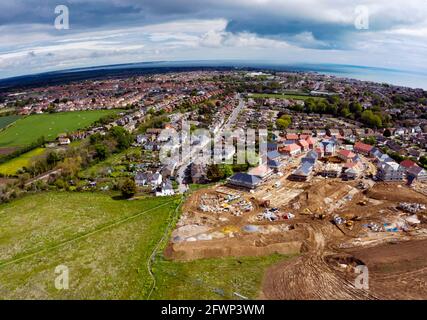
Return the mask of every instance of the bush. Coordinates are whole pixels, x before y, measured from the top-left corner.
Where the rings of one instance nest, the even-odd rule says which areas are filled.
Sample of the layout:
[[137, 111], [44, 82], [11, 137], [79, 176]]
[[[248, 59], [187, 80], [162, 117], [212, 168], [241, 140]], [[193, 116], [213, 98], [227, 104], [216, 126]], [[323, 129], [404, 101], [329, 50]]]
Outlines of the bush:
[[123, 197], [127, 199], [132, 197], [136, 194], [137, 188], [135, 183], [133, 179], [128, 178], [121, 184], [120, 189], [121, 192]]

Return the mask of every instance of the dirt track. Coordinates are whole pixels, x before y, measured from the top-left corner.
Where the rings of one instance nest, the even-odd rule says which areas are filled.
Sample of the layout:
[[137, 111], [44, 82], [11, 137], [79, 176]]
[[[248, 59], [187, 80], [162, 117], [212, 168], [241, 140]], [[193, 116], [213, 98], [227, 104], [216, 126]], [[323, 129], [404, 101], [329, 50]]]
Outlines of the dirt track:
[[325, 233], [330, 234], [335, 234], [332, 230], [325, 231], [324, 229], [330, 229], [330, 225], [319, 223], [307, 227], [310, 231], [310, 236], [305, 244], [307, 252], [289, 261], [282, 262], [270, 268], [267, 272], [264, 280], [261, 298], [278, 300], [301, 299], [322, 299], [326, 300], [333, 299], [373, 299], [376, 297], [361, 289], [356, 289], [353, 282], [347, 280], [337, 272], [334, 271], [325, 260], [325, 256], [331, 253], [326, 245], [327, 241], [324, 236]]

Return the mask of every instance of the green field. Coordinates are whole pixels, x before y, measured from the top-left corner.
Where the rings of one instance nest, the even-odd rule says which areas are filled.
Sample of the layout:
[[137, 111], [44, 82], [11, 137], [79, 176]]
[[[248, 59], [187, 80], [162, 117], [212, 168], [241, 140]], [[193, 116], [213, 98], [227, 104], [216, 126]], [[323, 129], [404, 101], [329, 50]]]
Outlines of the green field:
[[18, 115], [11, 115], [9, 116], [1, 116], [0, 119], [0, 129], [2, 129], [6, 127], [20, 118], [22, 117]]
[[249, 96], [252, 98], [266, 98], [285, 99], [304, 100], [311, 98], [315, 100], [322, 100], [325, 98], [307, 95], [289, 94], [262, 94], [256, 93], [258, 94], [253, 94]]
[[[151, 198], [136, 201], [114, 200], [106, 195], [94, 193], [64, 193], [46, 193], [28, 196], [0, 207], [0, 299], [140, 299], [145, 297], [147, 290], [152, 284], [146, 265], [153, 249], [163, 234], [166, 228], [169, 216], [174, 212], [177, 206], [177, 198]], [[69, 290], [57, 290], [54, 285], [55, 276], [54, 271], [57, 265], [66, 265], [69, 269]]]
[[0, 133], [0, 148], [16, 147], [20, 147], [28, 145], [35, 141], [39, 138], [43, 136], [48, 140], [54, 140], [61, 133], [71, 132], [76, 130], [85, 128], [103, 116], [118, 112], [118, 110], [96, 110], [94, 111], [84, 111], [60, 113], [33, 115], [17, 120], [13, 125]]
[[[178, 197], [152, 198], [131, 201], [121, 200], [114, 200], [106, 194], [90, 193], [51, 192], [32, 195], [16, 200], [12, 203], [0, 205], [0, 299], [147, 299], [154, 283], [148, 271], [147, 264], [154, 249], [170, 226], [171, 217], [177, 215]], [[263, 275], [267, 267], [285, 257], [277, 255], [254, 258], [239, 258], [207, 259], [188, 262], [177, 262], [164, 260], [160, 249], [157, 253], [152, 269], [157, 285], [149, 298], [154, 299], [237, 299], [233, 292], [255, 299], [258, 295]], [[59, 290], [55, 288], [55, 268], [60, 265], [68, 266], [69, 273], [69, 290]]]
[[21, 169], [28, 166], [33, 158], [38, 156], [42, 154], [43, 153], [45, 149], [43, 148], [37, 148], [33, 150], [23, 154], [18, 157], [6, 162], [2, 164], [0, 164], [0, 174], [7, 175], [15, 175], [19, 169]]
[[251, 299], [257, 299], [259, 295], [262, 279], [267, 268], [273, 264], [286, 258], [285, 256], [277, 255], [273, 255], [265, 257], [225, 258], [217, 259], [206, 259], [187, 262], [177, 262], [160, 259], [156, 263], [153, 270], [157, 281], [157, 286], [150, 299], [177, 299], [181, 300], [196, 299], [210, 300], [213, 299], [240, 299], [233, 293], [237, 293]]

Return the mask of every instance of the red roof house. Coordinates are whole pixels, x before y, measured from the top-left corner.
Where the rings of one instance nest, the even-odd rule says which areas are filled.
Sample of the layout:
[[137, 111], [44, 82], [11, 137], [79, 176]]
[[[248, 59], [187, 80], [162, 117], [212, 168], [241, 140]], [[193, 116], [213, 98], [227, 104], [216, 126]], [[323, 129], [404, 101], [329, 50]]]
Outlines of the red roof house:
[[405, 170], [407, 170], [412, 167], [417, 166], [417, 165], [414, 161], [407, 159], [405, 160], [403, 160], [400, 164], [401, 166], [405, 168]]
[[356, 142], [355, 146], [354, 144], [354, 149], [355, 151], [363, 154], [368, 155], [373, 148], [373, 146], [360, 142]]

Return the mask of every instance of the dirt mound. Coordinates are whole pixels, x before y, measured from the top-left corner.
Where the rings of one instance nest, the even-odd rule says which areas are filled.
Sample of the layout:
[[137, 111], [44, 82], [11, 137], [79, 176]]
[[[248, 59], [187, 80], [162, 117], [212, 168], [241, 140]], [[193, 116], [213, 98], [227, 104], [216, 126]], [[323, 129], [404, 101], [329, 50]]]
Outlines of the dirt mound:
[[304, 237], [299, 233], [291, 231], [280, 235], [275, 234], [259, 235], [251, 234], [236, 238], [216, 239], [208, 241], [183, 242], [170, 244], [165, 252], [165, 257], [176, 260], [191, 260], [205, 258], [212, 258], [228, 256], [256, 256], [269, 255], [274, 253], [285, 254], [295, 254], [300, 253]]
[[369, 290], [385, 299], [426, 299], [427, 295], [427, 261], [425, 258], [426, 252], [427, 240], [419, 240], [390, 244], [386, 244], [370, 248], [353, 250], [349, 252], [355, 257], [364, 261], [369, 271]]
[[366, 192], [367, 196], [373, 199], [380, 200], [384, 200], [398, 202], [414, 202], [427, 204], [427, 200], [426, 196], [413, 190], [406, 186], [401, 184], [393, 183], [377, 183], [375, 186]]

